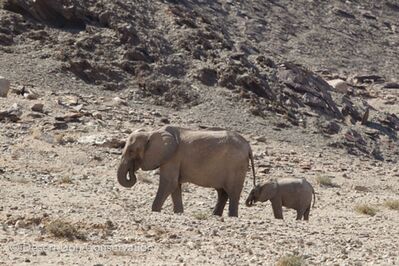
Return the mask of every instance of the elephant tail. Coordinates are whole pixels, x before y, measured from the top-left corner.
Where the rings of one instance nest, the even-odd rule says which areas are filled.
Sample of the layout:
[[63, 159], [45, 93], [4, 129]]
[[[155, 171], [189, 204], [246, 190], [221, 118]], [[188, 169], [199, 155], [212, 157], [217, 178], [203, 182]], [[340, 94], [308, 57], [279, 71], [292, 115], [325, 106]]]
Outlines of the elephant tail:
[[252, 168], [253, 178], [253, 184], [255, 188], [256, 186], [256, 179], [255, 170], [253, 156], [252, 150], [250, 148], [249, 153], [249, 157], [251, 161]]
[[313, 203], [312, 208], [316, 207], [315, 206], [315, 203], [316, 199], [315, 194], [316, 194], [313, 188], [312, 187], [313, 199]]

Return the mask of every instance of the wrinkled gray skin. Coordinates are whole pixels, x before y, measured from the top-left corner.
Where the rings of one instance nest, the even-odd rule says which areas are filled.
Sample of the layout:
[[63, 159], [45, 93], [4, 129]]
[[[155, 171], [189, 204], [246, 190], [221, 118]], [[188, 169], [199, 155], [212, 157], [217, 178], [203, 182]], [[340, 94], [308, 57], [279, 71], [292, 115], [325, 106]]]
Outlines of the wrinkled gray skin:
[[283, 179], [272, 180], [260, 186], [256, 186], [250, 193], [246, 201], [246, 205], [249, 207], [258, 201], [263, 202], [270, 200], [271, 202], [275, 218], [279, 219], [283, 219], [282, 206], [297, 210], [297, 220], [305, 219], [303, 220], [308, 220], [311, 206], [312, 194], [314, 199], [313, 206], [315, 202], [315, 193], [313, 187], [306, 179], [300, 178], [281, 178]]
[[174, 212], [179, 213], [183, 212], [181, 189], [181, 184], [187, 182], [193, 183], [200, 186], [215, 188], [218, 196], [217, 203], [212, 214], [221, 216], [228, 198], [229, 200], [229, 216], [238, 216], [238, 210], [239, 200], [250, 158], [252, 162], [252, 168], [255, 181], [252, 153], [249, 143], [243, 137], [236, 133], [222, 130], [217, 131], [207, 130], [190, 130], [171, 126], [167, 126], [157, 130], [134, 132], [128, 138], [125, 145], [117, 174], [118, 182], [125, 187], [132, 187], [136, 182], [135, 172], [139, 169], [146, 171], [160, 168], [160, 180], [158, 190], [151, 210], [159, 212], [168, 196], [172, 196]]

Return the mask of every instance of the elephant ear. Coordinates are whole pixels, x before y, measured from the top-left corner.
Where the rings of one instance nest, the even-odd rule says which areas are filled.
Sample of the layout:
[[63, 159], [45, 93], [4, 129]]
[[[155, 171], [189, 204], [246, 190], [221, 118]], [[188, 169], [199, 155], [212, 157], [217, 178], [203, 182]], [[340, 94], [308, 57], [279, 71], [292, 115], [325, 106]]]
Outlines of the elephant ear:
[[159, 167], [167, 160], [176, 152], [178, 146], [178, 142], [176, 136], [171, 132], [164, 130], [166, 129], [162, 129], [153, 132], [150, 136], [144, 152], [144, 156], [142, 160], [141, 165], [142, 170], [153, 170]]

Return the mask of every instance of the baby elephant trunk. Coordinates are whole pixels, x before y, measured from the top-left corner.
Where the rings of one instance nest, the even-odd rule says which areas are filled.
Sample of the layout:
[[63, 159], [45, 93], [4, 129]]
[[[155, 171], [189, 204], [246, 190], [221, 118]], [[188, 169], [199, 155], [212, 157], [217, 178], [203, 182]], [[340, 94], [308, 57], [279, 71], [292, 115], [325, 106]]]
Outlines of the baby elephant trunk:
[[246, 204], [247, 207], [249, 207], [253, 206], [254, 201], [255, 203], [254, 197], [252, 191], [246, 200], [245, 204]]
[[[130, 188], [131, 187], [136, 183], [137, 179], [134, 172], [134, 162], [130, 160], [125, 160], [123, 159], [120, 164], [118, 170], [117, 174], [118, 182], [124, 187]], [[127, 175], [129, 171], [129, 177], [128, 179]]]

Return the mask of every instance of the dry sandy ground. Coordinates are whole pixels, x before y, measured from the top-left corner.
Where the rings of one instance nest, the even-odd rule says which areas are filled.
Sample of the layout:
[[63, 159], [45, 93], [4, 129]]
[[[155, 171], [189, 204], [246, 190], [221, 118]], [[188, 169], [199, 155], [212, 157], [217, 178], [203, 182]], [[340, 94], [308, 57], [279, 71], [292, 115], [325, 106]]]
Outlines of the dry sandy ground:
[[[310, 265], [398, 265], [399, 212], [383, 205], [386, 200], [398, 199], [399, 183], [399, 168], [397, 164], [372, 160], [347, 154], [344, 150], [327, 147], [328, 138], [296, 128], [278, 130], [269, 124], [253, 119], [241, 106], [217, 105], [218, 96], [209, 101], [209, 105], [195, 108], [215, 108], [209, 117], [195, 117], [196, 110], [172, 111], [136, 102], [127, 106], [113, 103], [112, 97], [82, 97], [87, 113], [101, 110], [102, 120], [87, 115], [77, 123], [68, 123], [68, 130], [51, 130], [54, 117], [72, 110], [58, 103], [71, 98], [73, 94], [53, 93], [38, 90], [48, 112], [43, 118], [30, 118], [28, 114], [33, 101], [14, 95], [0, 99], [2, 108], [17, 102], [25, 114], [19, 123], [1, 123], [0, 185], [1, 189], [0, 224], [0, 264], [89, 264], [93, 265], [170, 264], [253, 264], [272, 265], [281, 257], [291, 253], [300, 256]], [[295, 221], [295, 211], [284, 210], [285, 221], [273, 219], [270, 203], [258, 204], [251, 208], [244, 206], [244, 200], [252, 187], [252, 177], [248, 174], [240, 205], [239, 218], [213, 217], [211, 213], [216, 200], [215, 191], [190, 185], [184, 187], [183, 198], [185, 213], [180, 215], [172, 214], [171, 199], [166, 202], [162, 213], [152, 213], [150, 209], [158, 184], [157, 176], [148, 172], [139, 172], [139, 182], [131, 189], [122, 188], [116, 181], [116, 171], [121, 149], [102, 147], [111, 143], [84, 143], [84, 136], [102, 136], [122, 138], [133, 128], [147, 124], [151, 127], [159, 124], [162, 117], [167, 117], [172, 123], [194, 127], [201, 125], [227, 125], [240, 131], [250, 140], [254, 151], [258, 182], [263, 182], [269, 177], [306, 177], [314, 186], [317, 192], [316, 206], [312, 209], [309, 222]], [[57, 220], [72, 224], [87, 240], [69, 240], [52, 236], [49, 225]], [[378, 209], [375, 216], [360, 214], [354, 208], [363, 202]], [[318, 177], [330, 177], [335, 186], [319, 186], [316, 181]], [[211, 122], [219, 119], [225, 123]], [[229, 118], [237, 123], [230, 123]]]

